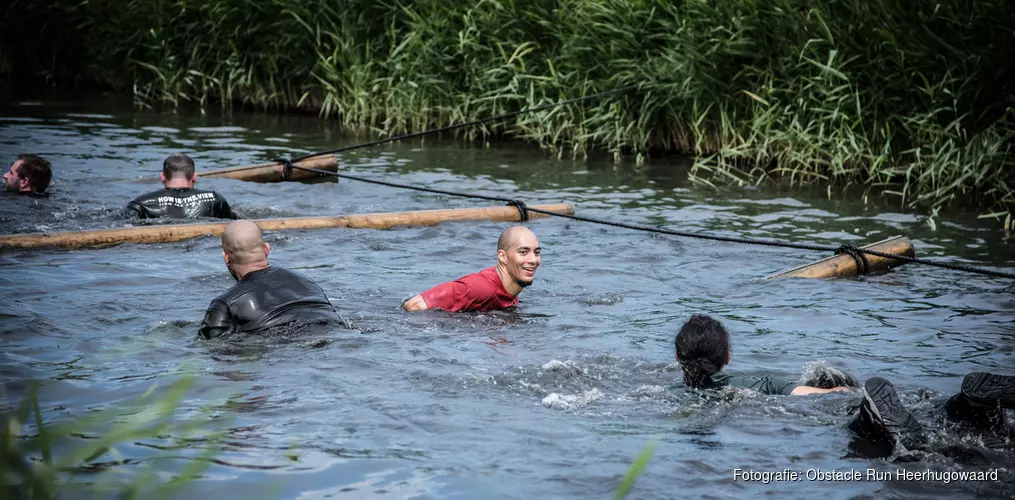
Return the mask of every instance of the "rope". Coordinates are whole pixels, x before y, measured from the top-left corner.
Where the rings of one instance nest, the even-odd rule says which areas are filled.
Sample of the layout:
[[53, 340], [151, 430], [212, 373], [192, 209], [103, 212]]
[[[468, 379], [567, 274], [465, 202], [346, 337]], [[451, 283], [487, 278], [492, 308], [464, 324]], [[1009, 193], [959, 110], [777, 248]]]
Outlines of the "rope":
[[527, 222], [529, 219], [528, 210], [525, 202], [518, 200], [512, 200], [507, 203], [508, 206], [514, 206], [518, 209], [519, 213], [519, 217], [521, 222]]
[[660, 234], [725, 242], [798, 249], [849, 255], [854, 259], [859, 274], [867, 274], [870, 269], [867, 255], [992, 276], [1015, 279], [1015, 274], [963, 265], [940, 262], [903, 255], [893, 254], [855, 247], [851, 245], [841, 245], [837, 247], [735, 237], [661, 229], [546, 211], [528, 207], [523, 201], [494, 196], [462, 193], [364, 178], [301, 166], [293, 164], [307, 159], [453, 130], [539, 111], [636, 89], [639, 85], [635, 84], [589, 95], [565, 100], [454, 125], [407, 134], [310, 154], [293, 159], [281, 159], [276, 161], [283, 164], [282, 181], [288, 180], [294, 168], [311, 172], [386, 186], [444, 195], [501, 202], [517, 207], [521, 222], [528, 221], [530, 212], [604, 225]]
[[276, 159], [271, 161], [277, 162], [283, 164], [283, 169], [281, 175], [281, 181], [284, 182], [288, 181], [292, 173], [294, 166], [292, 160], [284, 158]]
[[309, 154], [290, 160], [294, 163], [302, 161], [310, 158], [343, 152], [377, 145], [392, 142], [443, 132], [513, 117], [523, 114], [540, 111], [577, 102], [599, 98], [609, 95], [623, 92], [637, 88], [637, 83], [622, 87], [589, 95], [565, 100], [547, 104], [468, 122], [403, 135], [345, 147]]
[[803, 249], [807, 251], [850, 255], [857, 262], [857, 271], [870, 272], [870, 264], [865, 256], [872, 256], [934, 267], [1003, 278], [1015, 279], [1015, 274], [957, 264], [946, 263], [895, 254], [890, 254], [847, 244], [832, 246], [821, 244], [799, 243], [761, 239], [665, 229], [567, 214], [529, 207], [523, 201], [495, 196], [479, 195], [426, 188], [383, 181], [304, 166], [294, 165], [291, 167], [361, 182], [428, 193], [495, 202], [502, 202], [519, 208], [522, 221], [529, 220], [529, 212], [585, 222], [661, 234], [726, 242]]
[[835, 252], [836, 255], [844, 253], [850, 255], [854, 260], [857, 270], [857, 274], [868, 274], [870, 269], [869, 262], [864, 254], [860, 252], [860, 249], [848, 244], [842, 244]]
[[560, 213], [529, 207], [523, 201], [495, 196], [479, 195], [407, 185], [378, 180], [304, 166], [292, 165], [293, 168], [346, 178], [353, 181], [429, 193], [496, 202], [518, 207], [522, 222], [529, 220], [529, 212], [585, 222], [654, 233], [732, 243], [739, 243], [788, 248], [804, 249], [808, 251], [850, 255], [857, 263], [857, 270], [862, 274], [870, 272], [870, 264], [865, 256], [872, 256], [899, 261], [1001, 278], [1015, 279], [1015, 274], [963, 265], [940, 262], [877, 251], [867, 248], [861, 248], [848, 244], [833, 246], [821, 244], [799, 243], [762, 239], [666, 229]]

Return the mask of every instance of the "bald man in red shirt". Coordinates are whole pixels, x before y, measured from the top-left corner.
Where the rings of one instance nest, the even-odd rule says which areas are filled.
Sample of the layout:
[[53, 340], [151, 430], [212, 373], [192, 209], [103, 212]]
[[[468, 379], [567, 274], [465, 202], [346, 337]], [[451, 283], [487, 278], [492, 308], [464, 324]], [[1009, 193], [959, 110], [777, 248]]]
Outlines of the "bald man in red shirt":
[[487, 311], [515, 307], [518, 303], [518, 296], [524, 288], [532, 284], [535, 272], [540, 264], [540, 248], [538, 239], [532, 231], [523, 226], [514, 226], [503, 231], [498, 240], [497, 265], [434, 287], [404, 302], [402, 307], [407, 311], [416, 311], [430, 309], [438, 309], [451, 312], [468, 311]]

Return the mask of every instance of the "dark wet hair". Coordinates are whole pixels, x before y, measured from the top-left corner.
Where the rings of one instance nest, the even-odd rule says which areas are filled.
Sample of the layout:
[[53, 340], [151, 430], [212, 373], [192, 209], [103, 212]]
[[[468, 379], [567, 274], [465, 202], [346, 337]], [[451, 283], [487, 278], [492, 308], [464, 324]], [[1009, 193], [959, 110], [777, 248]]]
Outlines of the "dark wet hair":
[[179, 175], [188, 180], [195, 174], [195, 163], [190, 157], [182, 153], [178, 153], [170, 156], [164, 161], [163, 168], [163, 173], [167, 181]]
[[681, 328], [674, 339], [676, 354], [684, 374], [685, 385], [692, 388], [703, 386], [713, 374], [719, 372], [728, 360], [730, 349], [729, 333], [720, 322], [707, 315], [694, 314]]
[[35, 154], [22, 154], [18, 156], [17, 160], [21, 162], [17, 172], [20, 177], [29, 179], [30, 189], [36, 193], [44, 193], [51, 181], [52, 177], [52, 171], [50, 162]]

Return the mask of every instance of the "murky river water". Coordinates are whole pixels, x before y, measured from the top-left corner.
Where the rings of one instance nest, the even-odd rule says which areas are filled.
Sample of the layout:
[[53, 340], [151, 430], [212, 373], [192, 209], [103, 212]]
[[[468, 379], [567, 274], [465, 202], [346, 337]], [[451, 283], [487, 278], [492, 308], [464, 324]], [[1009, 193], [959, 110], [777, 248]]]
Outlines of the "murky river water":
[[[210, 300], [234, 283], [221, 262], [219, 239], [83, 250], [2, 251], [0, 261], [4, 303], [0, 336], [4, 407], [19, 403], [28, 378], [43, 381], [39, 398], [48, 421], [135, 399], [153, 383], [185, 370], [200, 374], [184, 408], [193, 411], [224, 395], [232, 398], [227, 445], [213, 465], [185, 491], [188, 498], [610, 498], [636, 454], [653, 439], [659, 444], [632, 498], [733, 497], [772, 494], [789, 498], [1004, 496], [1012, 485], [1015, 453], [982, 445], [975, 436], [950, 437], [936, 405], [959, 388], [962, 376], [973, 369], [1012, 373], [1015, 338], [1015, 288], [1007, 281], [911, 264], [879, 276], [831, 281], [759, 279], [771, 273], [824, 257], [799, 251], [670, 238], [558, 219], [539, 219], [528, 224], [542, 240], [543, 264], [516, 312], [487, 314], [402, 313], [398, 303], [426, 288], [494, 264], [496, 236], [507, 224], [481, 221], [379, 230], [335, 229], [268, 233], [272, 264], [305, 272], [319, 282], [355, 329], [327, 332], [324, 342], [241, 348], [197, 341], [195, 331]], [[548, 159], [541, 151], [510, 142], [483, 147], [427, 139], [342, 154], [342, 171], [401, 182], [543, 202], [571, 202], [578, 214], [661, 227], [826, 244], [863, 244], [901, 233], [913, 239], [919, 255], [1002, 268], [1015, 266], [1015, 254], [996, 223], [960, 213], [939, 217], [934, 225], [873, 195], [868, 200], [800, 190], [730, 188], [717, 191], [689, 185], [679, 162], [658, 160], [644, 166]], [[21, 152], [41, 152], [53, 161], [56, 172], [49, 199], [0, 196], [0, 233], [123, 226], [116, 214], [133, 196], [158, 188], [135, 179], [158, 174], [163, 158], [177, 150], [191, 153], [201, 170], [237, 166], [356, 142], [316, 117], [181, 115], [139, 111], [113, 101], [8, 101], [0, 121], [0, 155], [5, 167]], [[683, 320], [696, 311], [716, 315], [732, 330], [733, 369], [797, 379], [808, 362], [821, 361], [864, 378], [880, 374], [892, 380], [925, 425], [939, 430], [940, 448], [966, 446], [965, 458], [934, 450], [906, 463], [849, 457], [847, 422], [856, 394], [795, 398], [738, 394], [730, 403], [704, 403], [685, 393], [673, 359], [672, 337]], [[249, 217], [345, 214], [490, 205], [348, 181], [307, 184], [259, 184], [209, 179], [198, 184], [223, 193], [238, 212]], [[732, 481], [734, 468], [758, 470], [1001, 470], [998, 482], [808, 481], [770, 483]], [[186, 449], [163, 456], [147, 445], [119, 447], [120, 454], [169, 474], [187, 466]]]

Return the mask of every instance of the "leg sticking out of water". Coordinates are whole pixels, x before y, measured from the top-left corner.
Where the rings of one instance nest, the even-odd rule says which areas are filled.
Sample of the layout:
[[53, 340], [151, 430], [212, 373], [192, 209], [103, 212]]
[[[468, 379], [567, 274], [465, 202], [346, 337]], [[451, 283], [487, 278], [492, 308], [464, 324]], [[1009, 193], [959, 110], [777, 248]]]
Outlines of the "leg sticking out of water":
[[1005, 409], [1015, 409], [1015, 376], [996, 375], [983, 372], [975, 372], [967, 375], [962, 383], [961, 392], [949, 399], [945, 406], [949, 419], [969, 425], [979, 430], [991, 431], [1004, 436], [1011, 432], [1005, 416]]
[[899, 445], [907, 449], [914, 449], [924, 446], [925, 438], [922, 426], [902, 404], [891, 382], [883, 378], [873, 377], [865, 382], [863, 389], [863, 399], [856, 415], [849, 425], [850, 430], [865, 441], [861, 447], [852, 442], [851, 447], [865, 455], [888, 456], [894, 451], [899, 452]]

